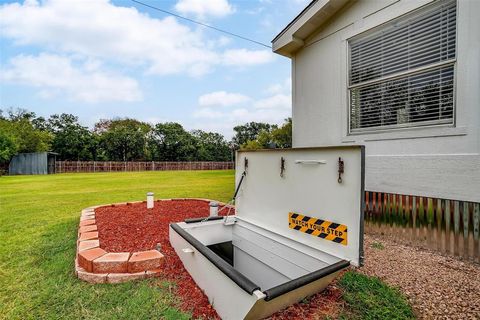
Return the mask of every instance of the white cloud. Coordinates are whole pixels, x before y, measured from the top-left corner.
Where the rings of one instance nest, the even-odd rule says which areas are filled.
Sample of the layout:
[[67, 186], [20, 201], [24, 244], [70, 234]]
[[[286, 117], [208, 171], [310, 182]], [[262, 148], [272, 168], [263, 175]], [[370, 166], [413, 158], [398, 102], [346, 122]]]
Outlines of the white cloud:
[[268, 63], [274, 60], [274, 56], [272, 52], [268, 50], [258, 50], [236, 49], [225, 50], [223, 57], [223, 64], [231, 66], [248, 66]]
[[266, 89], [266, 93], [272, 95], [283, 93], [286, 94], [291, 94], [292, 86], [290, 77], [288, 77], [281, 83], [277, 83], [270, 86]]
[[251, 99], [248, 96], [236, 93], [230, 93], [223, 91], [217, 91], [211, 93], [205, 94], [199, 97], [198, 100], [199, 105], [204, 107], [207, 106], [225, 106], [223, 107], [229, 106], [236, 105], [247, 102]]
[[270, 94], [276, 94], [280, 93], [284, 91], [282, 84], [277, 83], [277, 84], [272, 85], [266, 89], [266, 92]]
[[310, 2], [312, 1], [310, 0], [290, 0], [293, 4], [298, 5], [302, 6], [300, 7], [305, 7]]
[[5, 66], [0, 76], [1, 82], [30, 85], [39, 88], [38, 94], [42, 98], [47, 99], [55, 96], [61, 93], [65, 93], [70, 99], [91, 103], [109, 101], [137, 101], [142, 99], [142, 94], [139, 88], [137, 81], [131, 78], [113, 73], [100, 70], [100, 65], [92, 61], [88, 61], [83, 64], [77, 65], [70, 57], [48, 54], [43, 53], [37, 56], [27, 55], [19, 55], [11, 59], [7, 67]]
[[275, 110], [277, 109], [253, 109], [239, 108], [226, 112], [221, 112], [209, 109], [201, 109], [194, 114], [195, 122], [189, 126], [196, 129], [208, 130], [218, 132], [224, 135], [228, 139], [233, 136], [233, 127], [242, 124], [253, 121], [258, 122], [266, 122], [272, 124], [282, 124], [285, 118], [291, 117], [291, 111], [288, 109]]
[[247, 10], [244, 12], [250, 15], [257, 15], [263, 12], [266, 8], [262, 6], [252, 9]]
[[199, 110], [198, 110], [193, 114], [194, 118], [214, 119], [219, 119], [223, 117], [224, 117], [225, 114], [216, 110], [212, 110], [211, 108], [203, 108]]
[[[2, 37], [12, 39], [15, 45], [32, 45], [39, 46], [44, 50], [79, 55], [87, 58], [143, 68], [147, 73], [162, 75], [186, 73], [195, 77], [209, 72], [219, 65], [240, 66], [249, 66], [273, 61], [273, 54], [268, 51], [238, 49], [219, 51], [220, 46], [210, 45], [200, 29], [195, 30], [180, 23], [173, 17], [157, 19], [141, 13], [136, 8], [115, 6], [107, 0], [81, 1], [47, 0], [40, 3], [33, 0], [21, 4], [15, 3], [0, 5], [0, 28]], [[226, 45], [227, 41], [219, 36], [218, 43]]]
[[216, 41], [215, 45], [218, 46], [223, 47], [228, 45], [231, 44], [232, 40], [233, 39], [223, 36], [222, 36]]
[[[286, 78], [283, 82], [274, 84], [268, 87], [265, 92], [268, 96], [255, 100], [251, 99], [244, 95], [236, 93], [228, 93], [224, 91], [220, 91], [204, 95], [199, 98], [199, 105], [204, 107], [195, 112], [193, 116], [197, 120], [193, 126], [195, 128], [201, 128], [205, 130], [211, 130], [220, 132], [228, 138], [232, 137], [233, 133], [233, 127], [237, 125], [252, 121], [261, 122], [265, 122], [273, 124], [282, 124], [285, 118], [291, 117], [291, 106], [292, 106], [290, 78]], [[239, 107], [232, 109], [213, 109], [205, 106], [221, 105], [219, 103], [227, 99], [221, 98], [229, 96], [247, 97], [251, 103], [246, 107]], [[210, 105], [206, 102], [212, 102]], [[199, 119], [203, 120], [200, 123]]]
[[152, 125], [158, 124], [159, 123], [170, 122], [170, 120], [168, 118], [156, 117], [155, 116], [151, 117], [150, 116], [148, 117], [139, 118], [140, 121], [146, 122]]
[[266, 14], [268, 15], [264, 15], [262, 20], [260, 20], [260, 24], [263, 28], [268, 29], [272, 29], [274, 26], [274, 17], [270, 14]]
[[284, 80], [283, 82], [274, 84], [268, 87], [265, 91], [269, 96], [265, 98], [257, 100], [254, 105], [256, 109], [291, 109], [292, 105], [292, 101], [291, 90], [292, 90], [291, 83], [291, 78], [289, 77]]
[[232, 5], [226, 0], [180, 0], [175, 4], [175, 9], [179, 12], [186, 15], [194, 15], [199, 18], [203, 19], [208, 16], [217, 17], [223, 17], [231, 14], [235, 11]]
[[236, 109], [232, 111], [229, 117], [227, 117], [234, 125], [241, 124], [252, 121], [263, 122], [274, 124], [278, 124], [282, 123], [285, 118], [289, 116], [290, 112], [289, 110], [258, 109], [250, 110], [241, 108], [243, 109]]
[[267, 98], [261, 99], [255, 102], [254, 106], [258, 109], [290, 109], [292, 104], [291, 103], [292, 99], [291, 95], [283, 94], [277, 94]]

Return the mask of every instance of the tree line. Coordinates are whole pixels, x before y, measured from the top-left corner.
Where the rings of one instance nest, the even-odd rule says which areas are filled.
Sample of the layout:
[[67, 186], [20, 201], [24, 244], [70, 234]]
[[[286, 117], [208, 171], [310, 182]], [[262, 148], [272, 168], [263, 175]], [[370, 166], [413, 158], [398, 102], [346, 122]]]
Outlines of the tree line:
[[38, 116], [33, 112], [23, 109], [10, 109], [4, 112], [0, 109], [0, 163], [6, 163], [17, 153], [50, 151], [58, 153], [57, 160], [102, 161], [233, 161], [234, 151], [238, 149], [279, 148], [291, 148], [291, 135], [292, 123], [291, 118], [285, 120], [284, 124], [279, 126], [266, 123], [252, 122], [234, 127], [234, 135], [231, 141], [227, 141], [224, 136], [218, 133], [197, 130], [187, 131], [180, 123], [170, 122], [152, 124], [129, 118], [101, 119], [90, 129], [80, 124], [77, 116], [65, 113], [52, 115], [47, 118]]

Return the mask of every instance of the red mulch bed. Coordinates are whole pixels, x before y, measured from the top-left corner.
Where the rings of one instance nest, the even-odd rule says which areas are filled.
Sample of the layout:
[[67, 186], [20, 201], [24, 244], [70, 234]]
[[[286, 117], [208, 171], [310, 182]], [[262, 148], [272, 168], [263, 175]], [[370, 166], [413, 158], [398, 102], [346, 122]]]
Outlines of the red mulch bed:
[[[206, 217], [209, 213], [209, 207], [208, 202], [200, 200], [174, 200], [170, 201], [156, 201], [154, 210], [146, 210], [146, 203], [137, 203], [96, 208], [96, 221], [99, 232], [99, 239], [102, 248], [109, 252], [128, 252], [148, 250], [156, 248], [157, 243], [161, 243], [161, 251], [166, 258], [161, 277], [176, 284], [175, 292], [180, 298], [182, 310], [192, 313], [193, 318], [220, 319], [210, 304], [206, 296], [196, 285], [171, 246], [169, 240], [169, 223], [182, 221], [188, 218]], [[271, 319], [316, 319], [320, 317], [337, 315], [341, 302], [341, 293], [339, 289], [331, 285], [323, 292], [312, 297], [308, 303], [298, 303], [272, 315]]]

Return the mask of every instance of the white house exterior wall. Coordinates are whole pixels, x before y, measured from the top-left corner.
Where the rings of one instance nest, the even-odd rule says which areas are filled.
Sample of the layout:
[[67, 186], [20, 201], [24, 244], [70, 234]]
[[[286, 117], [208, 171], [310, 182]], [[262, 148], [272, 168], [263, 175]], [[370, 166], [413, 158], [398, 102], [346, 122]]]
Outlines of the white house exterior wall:
[[345, 144], [364, 144], [366, 148], [366, 190], [384, 192], [416, 195], [459, 200], [480, 202], [480, 0], [459, 0], [457, 7], [457, 43], [455, 125], [401, 129], [365, 134], [348, 134], [347, 51], [347, 39], [431, 2], [431, 0], [401, 0], [397, 1], [359, 0], [347, 5], [313, 35], [305, 40], [305, 45], [293, 55], [292, 83], [293, 87], [293, 147], [300, 147]]

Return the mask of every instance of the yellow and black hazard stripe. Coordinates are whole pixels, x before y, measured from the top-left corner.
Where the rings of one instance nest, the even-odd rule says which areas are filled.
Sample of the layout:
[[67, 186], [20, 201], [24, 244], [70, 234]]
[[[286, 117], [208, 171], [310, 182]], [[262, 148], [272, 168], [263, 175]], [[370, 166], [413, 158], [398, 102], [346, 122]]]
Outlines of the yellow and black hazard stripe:
[[347, 245], [347, 239], [348, 233], [347, 226], [340, 224], [316, 218], [305, 216], [297, 213], [289, 212], [289, 227], [292, 229], [319, 237], [320, 238], [332, 241], [343, 245]]

